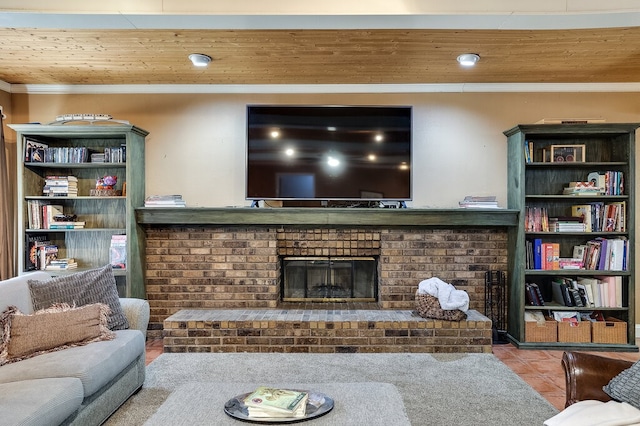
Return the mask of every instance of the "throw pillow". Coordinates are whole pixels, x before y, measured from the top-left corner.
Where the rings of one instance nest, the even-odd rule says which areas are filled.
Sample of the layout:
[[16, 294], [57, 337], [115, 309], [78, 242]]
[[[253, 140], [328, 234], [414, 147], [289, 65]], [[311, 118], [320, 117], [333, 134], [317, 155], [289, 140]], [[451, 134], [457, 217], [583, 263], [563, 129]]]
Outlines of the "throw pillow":
[[30, 315], [23, 314], [14, 306], [7, 308], [0, 316], [0, 332], [2, 336], [0, 343], [0, 365], [21, 360], [45, 353], [90, 343], [96, 341], [114, 339], [115, 333], [106, 328], [109, 306], [102, 304], [91, 304], [77, 308], [73, 308], [66, 304], [59, 304], [44, 310], [40, 310]]
[[52, 278], [46, 281], [28, 280], [34, 310], [39, 310], [47, 308], [57, 303], [66, 303], [72, 306], [81, 306], [94, 303], [103, 303], [108, 305], [111, 311], [108, 323], [109, 330], [129, 329], [129, 324], [120, 303], [115, 278], [110, 264], [103, 267]]
[[606, 393], [615, 400], [628, 403], [636, 408], [640, 409], [640, 361], [636, 362], [630, 367], [624, 370], [612, 379], [611, 379], [609, 383], [603, 387], [604, 392]]

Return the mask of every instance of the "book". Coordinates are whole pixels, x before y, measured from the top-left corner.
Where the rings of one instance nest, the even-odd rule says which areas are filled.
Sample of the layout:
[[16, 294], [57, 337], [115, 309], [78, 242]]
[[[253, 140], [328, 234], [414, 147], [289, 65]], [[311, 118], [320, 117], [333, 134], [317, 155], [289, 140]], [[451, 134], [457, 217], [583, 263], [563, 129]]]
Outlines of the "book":
[[534, 255], [534, 269], [538, 269], [536, 270], [542, 269], [542, 240], [540, 239], [534, 239], [534, 244], [533, 248], [534, 252], [533, 257]]
[[543, 297], [539, 287], [537, 283], [525, 283], [525, 289], [527, 290], [526, 295], [527, 303], [533, 306], [543, 306], [545, 305]]
[[112, 235], [109, 253], [110, 253], [110, 263], [114, 269], [126, 269], [127, 258], [126, 235]]
[[598, 297], [597, 286], [598, 280], [594, 278], [586, 277], [581, 277], [577, 279], [577, 286], [583, 286], [585, 289], [586, 296], [589, 303], [587, 306], [592, 307], [602, 307], [601, 302]]
[[50, 225], [53, 221], [54, 216], [58, 215], [62, 215], [64, 214], [62, 205], [54, 204], [47, 204], [42, 206], [43, 212], [43, 229], [49, 229]]
[[602, 307], [622, 307], [622, 276], [597, 276], [596, 279], [600, 280], [603, 284], [605, 291], [606, 300], [603, 300], [604, 306]]
[[44, 234], [33, 235], [27, 234], [26, 240], [25, 251], [25, 271], [31, 271], [40, 269], [39, 266], [38, 250], [39, 246], [46, 245], [50, 244], [49, 240], [48, 235]]
[[463, 200], [459, 202], [459, 207], [464, 208], [498, 208], [498, 204], [495, 196], [466, 196]]
[[45, 270], [58, 270], [77, 269], [77, 262], [72, 258], [60, 258], [51, 260], [49, 264], [45, 266]]
[[260, 386], [246, 397], [243, 402], [247, 408], [250, 417], [303, 417], [306, 412], [306, 403], [308, 399], [308, 393], [301, 391]]
[[171, 195], [152, 195], [145, 198], [144, 205], [146, 207], [186, 207], [186, 203], [179, 194], [175, 194]]
[[39, 267], [40, 270], [45, 270], [52, 260], [57, 259], [58, 251], [58, 247], [55, 245], [46, 245], [39, 247], [38, 254], [40, 260]]

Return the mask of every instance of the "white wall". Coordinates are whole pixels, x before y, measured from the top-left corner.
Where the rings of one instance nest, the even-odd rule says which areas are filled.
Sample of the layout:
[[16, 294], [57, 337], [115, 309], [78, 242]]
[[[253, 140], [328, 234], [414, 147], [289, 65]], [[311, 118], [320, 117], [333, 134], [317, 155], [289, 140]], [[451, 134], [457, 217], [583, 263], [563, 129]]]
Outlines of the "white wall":
[[[105, 113], [130, 122], [149, 131], [146, 154], [146, 194], [163, 194], [182, 193], [190, 207], [204, 206], [217, 207], [250, 205], [244, 198], [246, 105], [254, 103], [321, 104], [389, 104], [413, 106], [414, 143], [413, 177], [414, 188], [413, 207], [452, 208], [466, 195], [496, 194], [502, 207], [506, 202], [506, 138], [502, 132], [518, 124], [532, 123], [542, 118], [604, 118], [609, 122], [640, 122], [640, 95], [636, 93], [425, 93], [421, 94], [312, 94], [274, 94], [130, 95], [40, 95], [12, 94], [8, 123], [51, 122], [58, 114], [78, 112]], [[640, 265], [640, 243], [635, 241], [636, 264]], [[6, 133], [7, 142], [15, 142], [15, 134], [10, 130]], [[640, 312], [640, 295], [636, 300], [636, 312]], [[640, 150], [636, 150], [636, 163], [640, 165]], [[636, 197], [635, 210], [639, 211], [640, 197]], [[640, 283], [640, 274], [636, 271], [636, 282]]]
[[[319, 104], [388, 104], [413, 106], [413, 201], [411, 207], [452, 208], [466, 195], [496, 195], [502, 207], [506, 202], [506, 139], [502, 132], [517, 124], [534, 122], [545, 117], [590, 117], [605, 118], [609, 122], [640, 122], [640, 97], [634, 93], [423, 93], [419, 94], [272, 94], [130, 95], [13, 95], [12, 122], [50, 122], [57, 115], [70, 112], [90, 112], [111, 114], [114, 118], [126, 120], [149, 131], [146, 154], [147, 194], [182, 193], [189, 206], [243, 206], [251, 204], [244, 199], [246, 124], [246, 105], [256, 103]], [[14, 134], [8, 134], [8, 140], [16, 139]]]

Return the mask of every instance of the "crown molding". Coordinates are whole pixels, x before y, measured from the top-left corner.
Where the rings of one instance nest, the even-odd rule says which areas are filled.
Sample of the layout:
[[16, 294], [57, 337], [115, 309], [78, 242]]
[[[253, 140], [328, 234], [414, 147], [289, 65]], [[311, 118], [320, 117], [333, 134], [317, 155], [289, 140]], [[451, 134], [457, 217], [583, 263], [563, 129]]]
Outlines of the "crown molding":
[[0, 26], [11, 28], [82, 29], [194, 29], [227, 30], [315, 29], [324, 30], [374, 29], [457, 29], [478, 30], [482, 29], [527, 30], [605, 28], [636, 27], [640, 21], [640, 8], [633, 9], [572, 11], [553, 9], [546, 11], [497, 11], [485, 12], [474, 10], [466, 12], [447, 11], [412, 11], [401, 13], [323, 13], [315, 14], [293, 13], [288, 14], [230, 13], [226, 14], [212, 13], [168, 13], [52, 12], [46, 11], [40, 12], [0, 9]]
[[0, 80], [0, 91], [11, 93], [11, 84], [6, 82], [2, 80]]
[[0, 90], [17, 94], [291, 94], [300, 93], [319, 94], [342, 93], [474, 93], [543, 92], [559, 93], [564, 92], [640, 92], [640, 82], [634, 83], [461, 83], [439, 84], [332, 84], [232, 85], [169, 84], [165, 85], [62, 85], [10, 84], [0, 80]]

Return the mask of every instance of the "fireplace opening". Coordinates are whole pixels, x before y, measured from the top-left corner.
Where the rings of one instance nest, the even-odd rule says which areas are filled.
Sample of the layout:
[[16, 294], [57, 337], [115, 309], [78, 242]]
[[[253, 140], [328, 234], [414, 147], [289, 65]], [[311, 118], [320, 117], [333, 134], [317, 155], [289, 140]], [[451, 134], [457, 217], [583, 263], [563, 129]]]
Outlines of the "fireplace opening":
[[375, 257], [282, 257], [282, 264], [283, 277], [282, 282], [282, 301], [291, 301], [332, 302], [352, 301], [357, 302], [375, 302], [377, 298], [377, 261]]

